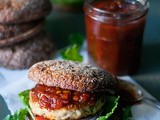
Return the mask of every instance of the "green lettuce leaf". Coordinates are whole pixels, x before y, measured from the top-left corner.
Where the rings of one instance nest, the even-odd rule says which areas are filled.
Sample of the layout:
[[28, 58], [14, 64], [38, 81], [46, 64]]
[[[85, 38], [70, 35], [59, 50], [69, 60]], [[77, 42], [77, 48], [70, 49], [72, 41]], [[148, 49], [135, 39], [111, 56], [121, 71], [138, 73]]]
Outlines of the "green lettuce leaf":
[[71, 34], [69, 37], [69, 41], [70, 45], [75, 45], [76, 43], [77, 47], [81, 48], [81, 46], [82, 46], [84, 42], [84, 37], [83, 39], [82, 35], [77, 33], [78, 34]]
[[[104, 111], [106, 111], [107, 113], [106, 114], [105, 116], [102, 116], [96, 119], [97, 120], [107, 120], [115, 111], [118, 106], [118, 104], [120, 97], [118, 96], [117, 98], [113, 97], [107, 97], [107, 102], [105, 103], [108, 103], [104, 109]], [[107, 111], [109, 111], [108, 113]], [[113, 103], [113, 101], [114, 101], [114, 102]], [[112, 103], [114, 104], [111, 104]]]
[[76, 44], [68, 48], [64, 51], [61, 53], [63, 59], [68, 60], [76, 61], [81, 62], [83, 61], [83, 57], [81, 54], [80, 56], [79, 49]]
[[29, 107], [29, 90], [26, 90], [18, 94], [19, 97], [23, 104], [27, 107]]
[[123, 108], [123, 116], [122, 120], [130, 120], [132, 118], [131, 107], [132, 106], [127, 106]]
[[70, 46], [66, 49], [64, 49], [61, 53], [62, 58], [66, 60], [69, 60], [81, 62], [83, 61], [83, 57], [80, 53], [80, 51], [84, 41], [84, 37], [83, 39], [82, 35], [78, 34], [71, 34], [69, 37], [69, 42]]
[[35, 120], [34, 116], [31, 111], [29, 104], [29, 90], [26, 90], [18, 94], [19, 97], [22, 102], [30, 115], [33, 120]]
[[9, 115], [4, 118], [3, 120], [26, 120], [27, 115], [28, 111], [27, 109], [20, 109], [20, 110], [15, 112], [13, 115]]
[[77, 6], [82, 6], [84, 1], [85, 0], [51, 0], [51, 1], [54, 5], [55, 3], [58, 4], [66, 5]]

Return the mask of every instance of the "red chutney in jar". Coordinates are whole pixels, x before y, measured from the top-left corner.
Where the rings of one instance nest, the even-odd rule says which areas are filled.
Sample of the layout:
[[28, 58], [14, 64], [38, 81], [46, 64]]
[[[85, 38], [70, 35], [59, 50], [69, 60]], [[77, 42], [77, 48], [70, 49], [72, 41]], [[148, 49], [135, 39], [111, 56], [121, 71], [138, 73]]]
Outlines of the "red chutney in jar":
[[135, 0], [131, 0], [136, 2], [129, 2], [125, 0], [86, 0], [84, 8], [85, 14], [86, 30], [88, 49], [89, 54], [95, 62], [98, 65], [102, 68], [107, 70], [109, 72], [114, 75], [118, 75], [133, 74], [137, 69], [140, 63], [140, 59], [142, 46], [143, 34], [145, 25], [147, 10], [148, 12], [148, 2], [144, 5], [143, 5], [139, 2]]
[[97, 95], [93, 94], [94, 93], [83, 92], [83, 93], [75, 91], [62, 89], [57, 87], [51, 87], [39, 84], [38, 83], [35, 87], [35, 88], [32, 89], [30, 94], [31, 94], [33, 102], [38, 102], [41, 108], [46, 108], [48, 110], [57, 110], [61, 108], [77, 108], [83, 106], [83, 105], [94, 106], [96, 102]]

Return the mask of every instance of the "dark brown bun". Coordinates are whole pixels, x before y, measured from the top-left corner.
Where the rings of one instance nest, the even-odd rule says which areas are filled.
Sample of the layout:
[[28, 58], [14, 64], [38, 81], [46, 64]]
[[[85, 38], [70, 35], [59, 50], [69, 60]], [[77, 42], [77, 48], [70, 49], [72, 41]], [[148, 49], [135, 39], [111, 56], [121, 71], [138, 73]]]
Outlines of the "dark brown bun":
[[52, 9], [52, 6], [49, 0], [0, 0], [0, 23], [19, 23], [31, 21], [33, 20], [37, 20], [42, 18], [49, 14]]
[[60, 88], [73, 90], [81, 92], [97, 92], [108, 91], [109, 93], [113, 93], [116, 91], [117, 87], [117, 81], [108, 73], [103, 70], [93, 66], [87, 64], [83, 64], [78, 62], [58, 60], [52, 60], [48, 61], [44, 61], [36, 64], [32, 66], [29, 70], [28, 78], [41, 84], [44, 84], [48, 86], [53, 86], [60, 87]]
[[34, 64], [40, 61], [50, 59], [52, 52], [52, 43], [48, 37], [47, 37], [45, 33], [41, 33], [27, 41], [23, 42], [7, 47], [0, 48], [0, 66], [12, 69], [23, 69], [28, 68]]
[[0, 24], [0, 40], [10, 38], [16, 36], [29, 30], [33, 28], [39, 24], [43, 22], [44, 24], [44, 19], [40, 19], [42, 20], [38, 20], [25, 23], [13, 24]]
[[15, 44], [15, 43], [19, 43], [19, 42], [27, 40], [32, 37], [36, 35], [44, 30], [44, 20], [38, 20], [40, 21], [36, 21], [20, 24], [10, 24], [4, 25], [0, 24], [0, 47], [2, 47]]

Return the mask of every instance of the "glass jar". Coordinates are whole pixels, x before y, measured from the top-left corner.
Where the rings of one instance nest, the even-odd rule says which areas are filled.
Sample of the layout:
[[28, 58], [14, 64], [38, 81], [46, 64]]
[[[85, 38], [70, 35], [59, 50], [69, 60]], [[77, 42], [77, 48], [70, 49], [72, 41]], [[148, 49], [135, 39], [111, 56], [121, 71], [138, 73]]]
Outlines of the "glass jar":
[[86, 33], [89, 54], [95, 63], [102, 68], [114, 75], [121, 75], [132, 74], [136, 72], [140, 63], [140, 59], [142, 47], [142, 43], [144, 30], [145, 27], [146, 17], [148, 11], [149, 3], [145, 0], [86, 0], [85, 2], [84, 9], [85, 13]]

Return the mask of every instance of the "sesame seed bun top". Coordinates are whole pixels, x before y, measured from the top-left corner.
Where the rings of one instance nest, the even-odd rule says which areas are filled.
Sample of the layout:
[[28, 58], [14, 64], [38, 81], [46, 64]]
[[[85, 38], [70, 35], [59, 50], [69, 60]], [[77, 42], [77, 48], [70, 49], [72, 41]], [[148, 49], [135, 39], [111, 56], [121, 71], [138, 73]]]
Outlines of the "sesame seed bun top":
[[117, 87], [117, 81], [107, 72], [101, 69], [90, 65], [77, 62], [70, 61], [64, 60], [51, 60], [47, 61], [43, 61], [38, 63], [34, 65], [29, 69], [28, 78], [40, 84], [44, 84], [48, 86], [52, 86], [59, 87], [64, 89], [68, 89], [77, 91], [82, 92], [99, 92], [106, 91], [110, 93], [114, 93], [116, 91]]

